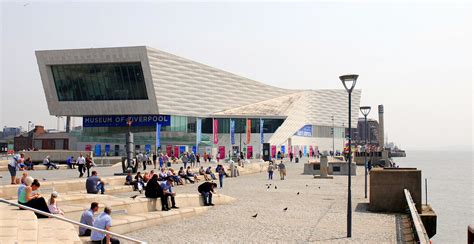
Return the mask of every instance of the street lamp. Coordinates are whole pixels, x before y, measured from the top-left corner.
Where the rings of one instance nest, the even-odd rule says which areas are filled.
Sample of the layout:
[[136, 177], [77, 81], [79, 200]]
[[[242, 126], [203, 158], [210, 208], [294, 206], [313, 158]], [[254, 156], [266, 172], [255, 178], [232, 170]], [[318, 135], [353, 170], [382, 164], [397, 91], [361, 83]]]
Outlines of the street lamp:
[[332, 124], [332, 134], [333, 138], [332, 147], [333, 151], [332, 149], [333, 154], [332, 152], [332, 157], [336, 156], [335, 155], [335, 135], [334, 120], [334, 116], [331, 116]]
[[353, 74], [345, 75], [339, 77], [345, 88], [348, 93], [348, 128], [349, 126], [348, 145], [349, 149], [348, 156], [349, 160], [348, 161], [348, 194], [347, 217], [347, 236], [348, 238], [352, 236], [352, 221], [351, 186], [351, 166], [352, 162], [351, 135], [352, 134], [351, 127], [351, 94], [356, 84], [357, 79], [359, 75]]
[[368, 128], [368, 124], [367, 117], [371, 110], [371, 107], [369, 106], [363, 106], [359, 108], [361, 112], [364, 116], [365, 120], [365, 133], [366, 131], [365, 140], [365, 148], [364, 152], [365, 156], [365, 165], [364, 163], [365, 171], [365, 198], [367, 198], [367, 173], [368, 175], [367, 167], [368, 161], [367, 163], [368, 137], [368, 133], [369, 129]]

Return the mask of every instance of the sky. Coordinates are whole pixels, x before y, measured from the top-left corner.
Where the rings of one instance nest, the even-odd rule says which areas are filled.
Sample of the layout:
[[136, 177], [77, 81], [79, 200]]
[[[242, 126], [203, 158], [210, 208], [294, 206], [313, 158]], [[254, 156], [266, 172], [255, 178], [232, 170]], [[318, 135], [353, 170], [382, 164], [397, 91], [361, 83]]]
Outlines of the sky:
[[[57, 119], [49, 114], [34, 52], [36, 50], [146, 45], [274, 86], [298, 89], [343, 89], [338, 76], [349, 73], [360, 74], [356, 88], [362, 90], [361, 106], [366, 105], [374, 108], [368, 118], [377, 118], [376, 106], [383, 103], [385, 110], [385, 132], [389, 140], [406, 149], [447, 149], [472, 148], [473, 131], [472, 40], [472, 6], [469, 1], [431, 2], [388, 1], [332, 2], [327, 1], [309, 2], [149, 2], [104, 1], [100, 2], [22, 1], [1, 1], [0, 76], [0, 126], [28, 126], [28, 121], [56, 129]], [[186, 92], [198, 92], [189, 87]], [[76, 126], [81, 119], [75, 118]]]

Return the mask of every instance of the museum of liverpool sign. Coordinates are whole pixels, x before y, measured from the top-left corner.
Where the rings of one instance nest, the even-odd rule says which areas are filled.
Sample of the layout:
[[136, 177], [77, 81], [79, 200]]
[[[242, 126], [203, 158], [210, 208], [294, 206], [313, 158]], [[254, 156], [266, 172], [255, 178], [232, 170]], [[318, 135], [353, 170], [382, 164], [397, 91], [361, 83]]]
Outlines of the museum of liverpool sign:
[[161, 126], [170, 126], [171, 119], [170, 115], [113, 115], [109, 116], [83, 116], [83, 127], [124, 127], [128, 126], [128, 121], [131, 121], [131, 126], [156, 126], [157, 123], [161, 124]]

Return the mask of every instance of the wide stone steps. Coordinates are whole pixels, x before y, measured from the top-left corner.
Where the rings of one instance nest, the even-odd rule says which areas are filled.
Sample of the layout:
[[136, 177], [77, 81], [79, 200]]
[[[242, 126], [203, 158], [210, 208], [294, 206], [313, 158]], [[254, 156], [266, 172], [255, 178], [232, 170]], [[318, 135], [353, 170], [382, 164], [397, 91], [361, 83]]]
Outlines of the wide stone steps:
[[24, 210], [20, 210], [17, 208], [0, 202], [0, 211], [1, 215], [0, 224], [0, 244], [37, 243], [75, 243], [79, 244], [81, 241], [76, 232], [73, 225], [69, 223], [55, 219], [50, 218], [48, 219], [37, 219], [36, 215], [31, 211]]

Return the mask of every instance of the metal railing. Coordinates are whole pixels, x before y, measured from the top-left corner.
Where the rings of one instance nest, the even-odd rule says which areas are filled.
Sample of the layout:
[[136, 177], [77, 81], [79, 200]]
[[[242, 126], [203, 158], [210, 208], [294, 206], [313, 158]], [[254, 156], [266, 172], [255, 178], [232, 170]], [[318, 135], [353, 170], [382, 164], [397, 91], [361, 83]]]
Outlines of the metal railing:
[[410, 190], [404, 189], [404, 191], [406, 199], [409, 209], [411, 217], [417, 237], [419, 243], [422, 244], [430, 244], [430, 240], [427, 233], [425, 228], [419, 215], [414, 202], [409, 191]]
[[108, 234], [111, 236], [136, 243], [146, 244], [146, 242], [142, 241], [129, 237], [109, 231], [101, 229], [91, 226], [75, 221], [65, 218], [64, 217], [52, 214], [39, 210], [20, 204], [8, 201], [2, 198], [0, 198], [0, 202], [2, 202], [23, 209], [32, 211], [39, 214], [53, 218], [79, 226], [84, 228], [103, 233], [104, 234]]

